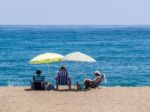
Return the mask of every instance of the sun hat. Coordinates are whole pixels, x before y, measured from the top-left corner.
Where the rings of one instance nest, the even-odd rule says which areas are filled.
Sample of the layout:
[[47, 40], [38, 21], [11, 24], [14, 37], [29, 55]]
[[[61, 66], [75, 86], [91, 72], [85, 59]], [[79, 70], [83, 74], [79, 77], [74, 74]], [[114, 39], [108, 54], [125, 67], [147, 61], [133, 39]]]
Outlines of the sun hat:
[[97, 70], [97, 71], [94, 72], [94, 74], [98, 74], [101, 75], [102, 73], [101, 72]]

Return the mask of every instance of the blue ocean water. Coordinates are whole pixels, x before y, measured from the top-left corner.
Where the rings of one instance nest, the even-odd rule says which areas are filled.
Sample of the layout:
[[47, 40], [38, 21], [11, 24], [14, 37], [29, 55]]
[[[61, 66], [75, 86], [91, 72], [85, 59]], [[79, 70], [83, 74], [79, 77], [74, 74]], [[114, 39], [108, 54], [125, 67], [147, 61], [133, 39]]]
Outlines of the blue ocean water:
[[[105, 86], [150, 86], [150, 26], [0, 26], [0, 86], [10, 86], [8, 85], [17, 86], [27, 86], [31, 84], [29, 82], [36, 69], [41, 69], [46, 76], [46, 80], [50, 81], [55, 84], [54, 77], [56, 72], [62, 64], [66, 66], [72, 78], [73, 82], [80, 81], [87, 77], [92, 78], [94, 70], [99, 70], [105, 74], [107, 78], [107, 82], [102, 84]], [[50, 75], [47, 75], [47, 65], [32, 65], [28, 64], [28, 61], [33, 58], [33, 57], [43, 53], [50, 52], [59, 53], [63, 55], [76, 51], [80, 51], [91, 56], [97, 60], [97, 63], [84, 63], [74, 62], [56, 63], [50, 64]]]

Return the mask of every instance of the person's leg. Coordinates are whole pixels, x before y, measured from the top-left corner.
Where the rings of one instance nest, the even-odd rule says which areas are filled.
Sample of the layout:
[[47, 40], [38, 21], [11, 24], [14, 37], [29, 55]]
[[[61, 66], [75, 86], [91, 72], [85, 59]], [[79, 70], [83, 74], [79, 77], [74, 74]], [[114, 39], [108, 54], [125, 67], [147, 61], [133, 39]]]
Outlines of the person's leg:
[[77, 82], [76, 85], [77, 90], [80, 90], [81, 88], [79, 82]]
[[59, 88], [58, 85], [58, 81], [56, 79], [56, 90], [60, 89]]
[[58, 90], [58, 84], [56, 84], [56, 90]]
[[71, 90], [71, 80], [69, 80], [68, 87], [69, 85], [69, 90]]
[[89, 79], [87, 78], [83, 80], [83, 84], [89, 81]]
[[31, 89], [34, 90], [34, 84], [31, 80], [30, 84], [31, 82]]
[[44, 90], [46, 89], [46, 85], [49, 83], [43, 81], [42, 83], [41, 81], [41, 89]]
[[96, 86], [94, 82], [90, 82], [89, 84], [90, 88], [95, 88]]
[[85, 80], [84, 83], [85, 89], [89, 89], [90, 85], [90, 80]]

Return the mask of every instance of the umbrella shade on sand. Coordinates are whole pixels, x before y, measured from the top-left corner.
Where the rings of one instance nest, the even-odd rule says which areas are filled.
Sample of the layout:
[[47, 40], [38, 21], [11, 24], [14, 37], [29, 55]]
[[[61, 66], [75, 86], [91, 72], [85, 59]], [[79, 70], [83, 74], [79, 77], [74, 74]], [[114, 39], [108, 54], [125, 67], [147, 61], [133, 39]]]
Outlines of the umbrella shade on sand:
[[31, 60], [28, 62], [31, 64], [47, 64], [48, 66], [48, 75], [49, 73], [49, 64], [51, 63], [60, 62], [63, 57], [62, 55], [55, 53], [43, 53], [45, 54], [41, 54], [35, 57]]
[[62, 58], [62, 61], [71, 61], [84, 62], [95, 62], [97, 61], [93, 58], [83, 53], [79, 52], [72, 52], [74, 53], [70, 53], [66, 55]]

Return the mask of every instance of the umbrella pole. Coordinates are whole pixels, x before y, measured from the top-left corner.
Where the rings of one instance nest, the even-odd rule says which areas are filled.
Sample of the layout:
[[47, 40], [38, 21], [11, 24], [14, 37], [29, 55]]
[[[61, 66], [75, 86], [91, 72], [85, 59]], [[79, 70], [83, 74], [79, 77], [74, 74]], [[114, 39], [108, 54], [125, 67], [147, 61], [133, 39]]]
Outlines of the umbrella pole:
[[48, 64], [47, 63], [48, 67], [48, 74], [50, 77], [50, 65]]

